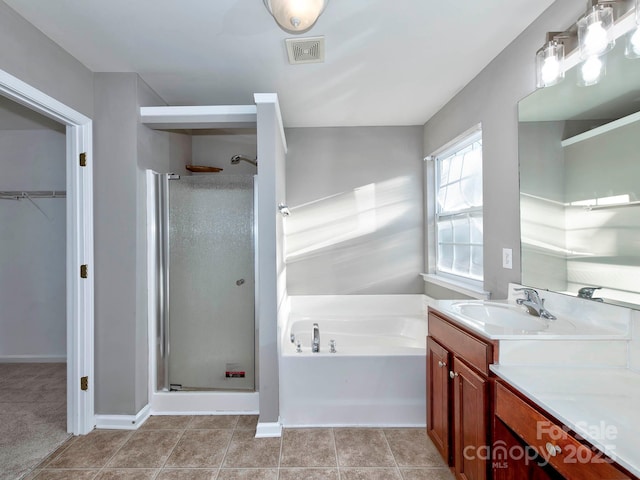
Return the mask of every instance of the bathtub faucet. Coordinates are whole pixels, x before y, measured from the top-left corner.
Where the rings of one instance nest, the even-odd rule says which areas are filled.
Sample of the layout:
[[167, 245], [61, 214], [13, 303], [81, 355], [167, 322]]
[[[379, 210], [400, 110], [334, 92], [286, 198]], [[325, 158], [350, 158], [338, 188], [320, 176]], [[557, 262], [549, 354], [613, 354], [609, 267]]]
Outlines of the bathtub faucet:
[[317, 354], [320, 350], [320, 336], [319, 327], [317, 323], [313, 323], [312, 344], [312, 352]]

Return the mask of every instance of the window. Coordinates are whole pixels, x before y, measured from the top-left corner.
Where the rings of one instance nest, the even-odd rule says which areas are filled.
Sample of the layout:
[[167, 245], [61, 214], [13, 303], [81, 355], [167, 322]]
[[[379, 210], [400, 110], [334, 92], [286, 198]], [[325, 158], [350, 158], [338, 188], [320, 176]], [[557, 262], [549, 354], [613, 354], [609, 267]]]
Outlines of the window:
[[431, 157], [434, 161], [435, 196], [433, 200], [435, 209], [435, 274], [452, 275], [463, 279], [480, 282], [483, 280], [483, 202], [482, 179], [482, 131], [477, 127], [440, 151], [435, 156]]

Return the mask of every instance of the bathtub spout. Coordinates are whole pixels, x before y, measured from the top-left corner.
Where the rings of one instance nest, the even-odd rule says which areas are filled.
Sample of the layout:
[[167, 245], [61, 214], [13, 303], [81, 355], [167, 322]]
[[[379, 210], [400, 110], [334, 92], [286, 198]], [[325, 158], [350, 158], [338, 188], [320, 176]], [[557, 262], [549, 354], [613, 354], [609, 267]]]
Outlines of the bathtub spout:
[[320, 336], [319, 327], [317, 323], [313, 323], [312, 345], [312, 352], [317, 354], [320, 350]]

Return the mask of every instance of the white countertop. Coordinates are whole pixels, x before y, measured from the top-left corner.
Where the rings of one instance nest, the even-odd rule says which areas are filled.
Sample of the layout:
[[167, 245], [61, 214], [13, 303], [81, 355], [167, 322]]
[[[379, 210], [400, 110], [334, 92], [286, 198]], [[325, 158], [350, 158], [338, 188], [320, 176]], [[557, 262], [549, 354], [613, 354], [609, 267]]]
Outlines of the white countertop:
[[[451, 318], [460, 324], [485, 338], [493, 340], [507, 339], [512, 340], [521, 339], [526, 340], [626, 340], [630, 338], [630, 330], [628, 325], [622, 322], [590, 321], [587, 314], [581, 311], [570, 317], [563, 312], [558, 314], [558, 318], [554, 320], [538, 319], [542, 322], [546, 322], [545, 328], [538, 331], [523, 331], [516, 328], [486, 324], [456, 312], [456, 305], [463, 303], [483, 303], [478, 301], [448, 300], [435, 300], [430, 306]], [[510, 305], [507, 301], [492, 301], [487, 304]], [[588, 307], [601, 307], [601, 305], [593, 305], [598, 302], [591, 302]]]
[[640, 374], [627, 369], [605, 368], [551, 367], [508, 365], [491, 365], [491, 371], [504, 380], [568, 427], [605, 453], [636, 476], [640, 476]]

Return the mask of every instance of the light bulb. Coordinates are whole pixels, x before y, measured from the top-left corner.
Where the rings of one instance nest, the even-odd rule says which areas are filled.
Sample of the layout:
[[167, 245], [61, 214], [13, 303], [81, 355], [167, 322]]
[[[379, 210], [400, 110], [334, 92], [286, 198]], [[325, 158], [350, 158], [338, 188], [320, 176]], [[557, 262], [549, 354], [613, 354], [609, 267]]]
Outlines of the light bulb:
[[640, 58], [640, 26], [633, 31], [629, 34], [625, 51], [625, 56], [629, 58]]
[[597, 55], [603, 52], [607, 48], [608, 42], [608, 37], [607, 32], [603, 27], [601, 22], [597, 22], [588, 26], [584, 41], [585, 53], [587, 56]]
[[581, 68], [581, 73], [583, 84], [586, 86], [592, 85], [598, 82], [601, 76], [602, 72], [603, 64], [599, 57], [594, 56], [587, 59], [583, 64]]
[[564, 78], [563, 64], [564, 60], [564, 45], [553, 40], [543, 46], [536, 54], [536, 76], [537, 80], [536, 85], [540, 88], [549, 87], [556, 84]]
[[580, 57], [585, 60], [592, 56], [599, 56], [611, 50], [616, 43], [611, 37], [611, 29], [613, 26], [613, 8], [609, 6], [598, 5], [593, 7], [592, 11], [577, 22], [578, 30], [578, 38], [580, 49]]
[[556, 81], [560, 75], [560, 71], [561, 65], [557, 58], [555, 56], [549, 57], [544, 60], [544, 63], [541, 69], [541, 75], [542, 81], [545, 85], [549, 85]]

